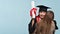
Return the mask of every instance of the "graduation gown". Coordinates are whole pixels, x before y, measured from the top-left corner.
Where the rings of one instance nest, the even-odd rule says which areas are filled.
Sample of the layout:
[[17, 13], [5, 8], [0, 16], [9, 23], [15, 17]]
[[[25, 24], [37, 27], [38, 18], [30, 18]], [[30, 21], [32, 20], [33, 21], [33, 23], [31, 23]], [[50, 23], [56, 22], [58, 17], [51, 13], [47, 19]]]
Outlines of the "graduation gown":
[[[36, 27], [36, 19], [33, 18], [33, 19], [32, 18], [29, 24], [28, 23], [28, 28], [29, 34], [33, 33]], [[32, 27], [32, 21], [34, 19], [34, 23]]]
[[59, 29], [58, 28], [56, 20], [53, 20], [55, 24], [55, 30]]
[[55, 25], [55, 29], [53, 32], [53, 34], [55, 34], [55, 31], [56, 30], [58, 30], [58, 28], [56, 20], [53, 20]]

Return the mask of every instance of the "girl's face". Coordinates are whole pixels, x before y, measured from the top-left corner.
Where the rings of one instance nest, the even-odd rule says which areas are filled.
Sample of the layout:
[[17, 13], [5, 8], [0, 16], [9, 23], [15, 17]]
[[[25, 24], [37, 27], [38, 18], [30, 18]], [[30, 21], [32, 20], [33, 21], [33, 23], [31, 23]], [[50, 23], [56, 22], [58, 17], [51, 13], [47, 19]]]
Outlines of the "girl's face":
[[46, 14], [47, 13], [43, 11], [39, 13], [39, 16], [42, 18], [44, 18]]

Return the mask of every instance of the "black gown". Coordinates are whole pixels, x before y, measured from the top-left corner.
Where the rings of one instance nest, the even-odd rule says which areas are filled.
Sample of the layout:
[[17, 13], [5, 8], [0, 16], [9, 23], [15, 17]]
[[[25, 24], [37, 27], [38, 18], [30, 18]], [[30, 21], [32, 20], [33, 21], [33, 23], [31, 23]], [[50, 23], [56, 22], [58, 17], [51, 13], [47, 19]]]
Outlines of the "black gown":
[[32, 20], [33, 20], [32, 18], [29, 24], [28, 23], [28, 28], [29, 34], [33, 33], [36, 27], [36, 19], [34, 19], [34, 23], [32, 27]]
[[55, 25], [55, 29], [58, 30], [58, 28], [56, 20], [54, 20]]
[[55, 25], [55, 29], [53, 32], [53, 34], [55, 34], [55, 31], [56, 30], [58, 30], [58, 28], [56, 20], [53, 20]]

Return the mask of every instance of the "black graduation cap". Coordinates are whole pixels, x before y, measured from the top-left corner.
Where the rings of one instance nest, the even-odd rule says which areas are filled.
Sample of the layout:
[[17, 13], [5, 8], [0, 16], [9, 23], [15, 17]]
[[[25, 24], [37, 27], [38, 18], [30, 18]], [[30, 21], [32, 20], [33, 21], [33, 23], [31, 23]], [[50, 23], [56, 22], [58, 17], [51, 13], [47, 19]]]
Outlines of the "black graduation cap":
[[43, 12], [42, 11], [46, 12], [48, 11], [46, 10], [51, 8], [43, 5], [39, 5], [36, 7], [39, 7], [39, 12]]

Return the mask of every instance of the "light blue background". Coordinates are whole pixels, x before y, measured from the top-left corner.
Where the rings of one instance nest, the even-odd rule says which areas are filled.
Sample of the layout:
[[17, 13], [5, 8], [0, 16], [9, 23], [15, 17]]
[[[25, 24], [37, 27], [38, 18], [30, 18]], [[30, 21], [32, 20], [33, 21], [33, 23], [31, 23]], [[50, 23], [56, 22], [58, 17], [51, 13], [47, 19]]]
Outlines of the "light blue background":
[[[31, 1], [33, 0], [0, 0], [0, 34], [28, 34], [28, 25], [30, 21], [30, 19], [31, 19], [29, 15], [29, 11], [31, 8]], [[51, 7], [55, 14], [55, 18], [57, 22], [57, 24], [59, 28], [59, 30], [56, 31], [56, 34], [60, 34], [60, 12], [59, 13], [60, 9], [60, 0], [34, 0], [37, 7], [37, 5], [42, 5], [40, 4], [45, 5]]]

